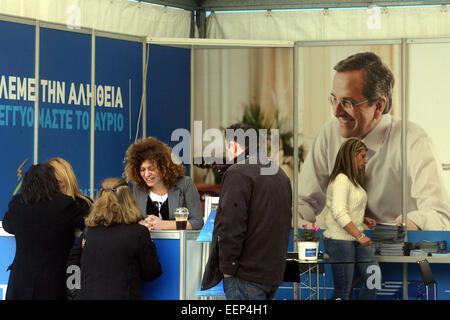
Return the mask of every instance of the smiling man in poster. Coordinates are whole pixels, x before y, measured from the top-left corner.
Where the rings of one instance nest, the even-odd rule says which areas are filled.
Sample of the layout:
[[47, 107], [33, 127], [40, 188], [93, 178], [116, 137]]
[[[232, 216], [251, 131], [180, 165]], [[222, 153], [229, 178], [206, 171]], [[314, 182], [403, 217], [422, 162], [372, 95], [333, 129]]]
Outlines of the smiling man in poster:
[[[325, 189], [339, 147], [347, 138], [359, 136], [368, 147], [367, 156], [369, 161], [366, 170], [366, 181], [368, 198], [366, 216], [380, 222], [402, 222], [402, 175], [401, 120], [393, 118], [389, 113], [392, 107], [392, 95], [394, 84], [394, 75], [379, 56], [371, 52], [353, 54], [336, 64], [331, 93], [329, 98], [334, 116], [320, 130], [306, 158], [299, 177], [299, 218], [314, 222], [316, 216], [320, 214], [325, 204]], [[423, 129], [416, 124], [408, 121], [406, 130], [407, 144], [407, 226], [409, 230], [450, 230], [450, 197], [443, 180], [441, 165], [437, 159], [433, 143]]]

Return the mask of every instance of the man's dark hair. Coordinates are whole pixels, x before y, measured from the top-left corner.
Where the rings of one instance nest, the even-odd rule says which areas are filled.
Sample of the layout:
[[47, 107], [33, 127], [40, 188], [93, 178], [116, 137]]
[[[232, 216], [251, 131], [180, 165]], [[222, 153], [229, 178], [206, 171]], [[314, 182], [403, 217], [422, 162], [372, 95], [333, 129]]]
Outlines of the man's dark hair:
[[387, 114], [392, 108], [392, 94], [395, 80], [393, 74], [387, 65], [383, 62], [379, 56], [372, 52], [366, 52], [362, 53], [358, 53], [350, 56], [334, 65], [334, 69], [338, 72], [350, 71], [363, 69], [364, 71], [365, 83], [362, 94], [368, 99], [371, 104], [377, 100], [381, 96], [385, 96], [387, 100], [383, 114]]
[[51, 200], [54, 195], [60, 192], [60, 188], [57, 180], [55, 176], [55, 171], [53, 167], [47, 164], [37, 164], [30, 167], [26, 173], [22, 182], [21, 191], [19, 195], [20, 199], [26, 204], [32, 202], [46, 201]]
[[245, 155], [248, 155], [250, 151], [253, 153], [258, 151], [258, 147], [259, 137], [258, 131], [252, 126], [247, 124], [241, 123], [235, 123], [226, 128], [225, 132], [225, 136], [227, 143], [234, 141], [243, 147], [245, 151]]

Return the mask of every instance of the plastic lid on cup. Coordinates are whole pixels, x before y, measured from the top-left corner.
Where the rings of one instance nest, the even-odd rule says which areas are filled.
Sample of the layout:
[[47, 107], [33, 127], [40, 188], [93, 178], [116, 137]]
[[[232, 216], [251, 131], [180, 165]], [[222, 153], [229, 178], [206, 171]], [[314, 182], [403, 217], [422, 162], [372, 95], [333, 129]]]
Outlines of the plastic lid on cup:
[[184, 207], [180, 207], [176, 209], [175, 212], [176, 213], [185, 214], [189, 214], [189, 212], [188, 208]]

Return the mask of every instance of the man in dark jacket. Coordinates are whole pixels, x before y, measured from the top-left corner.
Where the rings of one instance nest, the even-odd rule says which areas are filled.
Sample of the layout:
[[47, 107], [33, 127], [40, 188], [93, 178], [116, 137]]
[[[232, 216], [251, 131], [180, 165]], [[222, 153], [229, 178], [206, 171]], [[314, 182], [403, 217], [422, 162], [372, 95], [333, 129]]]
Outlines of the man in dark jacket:
[[[234, 130], [234, 135], [227, 134], [226, 144], [229, 159], [241, 159], [237, 163], [230, 166], [223, 175], [218, 210], [215, 220], [211, 253], [207, 264], [202, 283], [202, 289], [206, 290], [218, 284], [223, 278], [224, 289], [227, 299], [234, 300], [261, 299], [266, 300], [273, 298], [279, 286], [283, 281], [291, 226], [292, 208], [292, 192], [290, 180], [284, 172], [273, 163], [264, 164], [255, 154], [256, 148], [251, 149], [257, 135], [255, 130], [244, 125], [238, 124], [230, 127], [227, 131]], [[267, 170], [273, 167], [277, 170]], [[238, 139], [243, 137], [247, 139]]]

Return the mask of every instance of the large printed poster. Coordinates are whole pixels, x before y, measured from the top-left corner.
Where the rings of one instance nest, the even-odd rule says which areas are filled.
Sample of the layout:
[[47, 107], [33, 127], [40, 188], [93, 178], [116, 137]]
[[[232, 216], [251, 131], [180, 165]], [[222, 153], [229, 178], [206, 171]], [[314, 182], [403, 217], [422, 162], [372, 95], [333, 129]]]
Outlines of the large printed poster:
[[[142, 96], [142, 42], [130, 41], [96, 36], [95, 75], [95, 88], [91, 83], [91, 46], [92, 38], [90, 34], [41, 27], [39, 31], [39, 86], [35, 82], [35, 26], [0, 21], [0, 41], [8, 45], [8, 50], [0, 50], [0, 161], [1, 165], [0, 198], [0, 222], [6, 212], [9, 201], [14, 194], [19, 192], [24, 173], [35, 160], [40, 163], [55, 157], [64, 158], [72, 165], [83, 193], [95, 197], [101, 181], [108, 177], [121, 177], [123, 172], [123, 160], [127, 147], [142, 135], [142, 121], [137, 125]], [[35, 99], [39, 89], [39, 99], [37, 141], [37, 159], [34, 159], [35, 127]], [[91, 131], [91, 106], [94, 101], [95, 107], [94, 135]], [[94, 172], [91, 172], [91, 141], [94, 141]], [[94, 191], [90, 191], [90, 178], [94, 175]]]
[[62, 157], [72, 165], [83, 193], [89, 194], [90, 128], [90, 114], [92, 94], [91, 85], [91, 36], [87, 34], [77, 33], [51, 29], [40, 28], [40, 86], [38, 162], [42, 162], [54, 157]]
[[124, 170], [123, 162], [127, 148], [138, 138], [142, 136], [142, 121], [138, 122], [142, 97], [142, 43], [101, 37], [96, 37], [96, 70], [95, 74], [97, 86], [97, 100], [95, 128], [95, 152], [94, 189], [96, 194], [103, 180], [110, 177], [121, 177]]
[[[368, 147], [364, 176], [364, 188], [367, 193], [366, 217], [373, 219], [378, 223], [397, 224], [402, 223], [404, 211], [408, 230], [450, 230], [450, 198], [444, 179], [445, 166], [440, 158], [447, 155], [443, 143], [436, 145], [433, 141], [433, 131], [438, 132], [434, 137], [443, 141], [443, 123], [435, 117], [445, 115], [446, 102], [440, 84], [445, 83], [445, 76], [439, 76], [439, 82], [422, 74], [436, 75], [438, 70], [445, 70], [445, 50], [436, 55], [437, 50], [421, 50], [416, 47], [410, 49], [408, 59], [408, 78], [402, 79], [402, 63], [401, 46], [397, 44], [387, 45], [374, 45], [314, 47], [302, 47], [299, 51], [299, 82], [299, 130], [301, 141], [307, 153], [298, 178], [299, 213], [304, 220], [299, 225], [315, 222], [325, 228], [328, 214], [327, 195], [328, 180], [332, 173], [340, 146], [348, 137], [359, 137]], [[407, 115], [402, 114], [402, 80], [407, 88], [411, 88], [406, 104]], [[406, 155], [404, 159], [402, 153], [402, 117], [405, 117]], [[405, 204], [403, 203], [402, 182], [404, 170], [405, 174]], [[417, 59], [414, 54], [427, 56], [434, 53], [433, 59]], [[431, 113], [425, 106], [428, 100], [433, 108]], [[429, 61], [435, 61], [433, 74]], [[422, 65], [421, 60], [428, 62]]]
[[34, 69], [35, 59], [35, 30], [34, 26], [0, 21], [0, 42], [2, 46], [0, 53], [0, 174], [0, 220], [2, 220], [11, 196], [19, 190], [24, 173], [33, 162], [34, 118], [34, 98], [36, 90]]
[[[172, 148], [178, 143], [183, 143], [183, 141], [172, 141], [172, 133], [177, 129], [183, 129], [190, 130], [191, 122], [190, 118], [191, 108], [191, 54], [190, 49], [178, 48], [166, 46], [154, 45], [149, 45], [149, 61], [147, 77], [147, 136], [153, 136], [168, 144]], [[189, 164], [184, 163], [186, 170], [186, 174], [189, 175]], [[179, 156], [190, 160], [190, 155], [186, 155], [183, 153]], [[186, 147], [183, 152], [191, 152]]]

